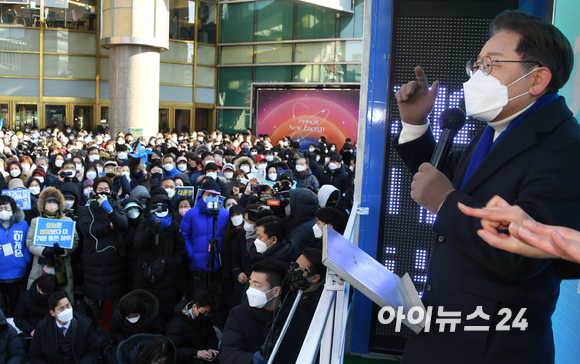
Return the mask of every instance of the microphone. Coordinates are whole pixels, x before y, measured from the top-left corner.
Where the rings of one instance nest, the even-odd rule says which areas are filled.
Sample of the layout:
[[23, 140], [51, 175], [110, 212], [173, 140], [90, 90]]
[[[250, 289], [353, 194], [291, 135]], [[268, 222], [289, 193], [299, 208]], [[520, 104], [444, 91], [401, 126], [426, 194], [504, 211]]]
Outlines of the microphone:
[[454, 108], [450, 108], [443, 111], [439, 120], [442, 131], [438, 142], [432, 156], [430, 163], [440, 171], [448, 155], [453, 142], [453, 139], [459, 130], [465, 125], [466, 119], [465, 113], [460, 109]]

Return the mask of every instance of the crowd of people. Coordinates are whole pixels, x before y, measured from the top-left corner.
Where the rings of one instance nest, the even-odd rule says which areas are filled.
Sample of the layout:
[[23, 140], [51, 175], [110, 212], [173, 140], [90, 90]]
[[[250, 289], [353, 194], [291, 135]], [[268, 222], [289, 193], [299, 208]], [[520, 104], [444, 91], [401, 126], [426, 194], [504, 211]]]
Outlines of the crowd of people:
[[[115, 136], [100, 128], [97, 132], [52, 126], [42, 129], [27, 126], [21, 131], [0, 130], [0, 190], [29, 190], [30, 206], [23, 206], [8, 193], [0, 195], [0, 307], [0, 363], [193, 363], [210, 361], [224, 363], [264, 363], [269, 356], [300, 287], [305, 291], [290, 329], [293, 342], [282, 346], [275, 362], [294, 362], [323, 289], [326, 271], [322, 261], [322, 237], [325, 224], [343, 234], [352, 205], [356, 144], [347, 138], [340, 149], [323, 136], [303, 150], [301, 143], [288, 137], [272, 142], [268, 135], [254, 136], [249, 128], [245, 133], [195, 132], [190, 134], [158, 133], [148, 139], [120, 132]], [[38, 244], [40, 218], [75, 222], [71, 246]]]

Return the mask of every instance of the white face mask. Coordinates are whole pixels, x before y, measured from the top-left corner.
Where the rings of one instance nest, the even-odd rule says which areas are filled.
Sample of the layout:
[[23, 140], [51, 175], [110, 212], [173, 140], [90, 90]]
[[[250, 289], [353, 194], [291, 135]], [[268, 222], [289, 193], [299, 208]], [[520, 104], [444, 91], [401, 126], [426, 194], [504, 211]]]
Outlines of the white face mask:
[[174, 166], [172, 164], [168, 163], [164, 165], [164, 169], [167, 171], [171, 171], [172, 170]]
[[338, 167], [339, 166], [335, 163], [329, 163], [328, 166], [330, 170], [336, 170]]
[[266, 156], [266, 160], [269, 162], [274, 160], [274, 156], [270, 155], [267, 155], [269, 156]]
[[164, 211], [166, 212], [161, 212], [155, 213], [156, 216], [160, 218], [163, 218], [167, 216], [168, 215], [168, 211]]
[[304, 172], [306, 169], [306, 167], [301, 165], [296, 165], [296, 171], [299, 172]]
[[57, 315], [58, 320], [64, 323], [67, 323], [72, 320], [73, 316], [73, 311], [72, 307], [67, 309], [66, 309]]
[[166, 188], [165, 190], [167, 193], [169, 198], [171, 199], [175, 194], [175, 190], [170, 188]]
[[90, 171], [86, 173], [86, 175], [87, 179], [92, 180], [93, 180], [97, 177], [97, 173], [93, 171]]
[[268, 248], [267, 242], [271, 240], [269, 238], [266, 242], [262, 242], [260, 239], [256, 238], [254, 242], [255, 248], [256, 246], [256, 251], [261, 254], [262, 253], [264, 253]]
[[45, 210], [49, 212], [49, 213], [53, 213], [57, 211], [59, 208], [59, 204], [54, 202], [47, 202], [45, 205]]
[[75, 166], [78, 171], [81, 171], [83, 168], [82, 164], [78, 163], [76, 163]]
[[255, 229], [255, 225], [253, 224], [249, 224], [248, 222], [244, 222], [244, 230], [247, 232], [253, 232]]
[[118, 155], [118, 159], [125, 160], [123, 159], [127, 159], [127, 153], [125, 152], [119, 152]]
[[59, 159], [60, 160], [55, 160], [55, 166], [59, 168], [62, 167], [62, 166], [64, 162], [63, 160]]
[[18, 169], [14, 169], [10, 171], [10, 175], [15, 178], [19, 177], [21, 173], [22, 172]]
[[309, 150], [309, 152], [314, 152], [315, 150], [315, 148], [310, 147]]
[[103, 167], [99, 166], [97, 166], [97, 171], [98, 173], [102, 173], [103, 171]]
[[210, 178], [215, 180], [217, 177], [217, 173], [215, 172], [208, 172], [207, 171], [206, 176], [210, 177]]
[[24, 172], [26, 172], [30, 170], [30, 165], [24, 164], [22, 166]]
[[96, 155], [94, 154], [90, 156], [89, 159], [92, 162], [94, 162], [98, 160], [99, 159], [99, 155], [97, 153]]
[[4, 211], [0, 211], [0, 220], [5, 221], [6, 221], [10, 220], [14, 212], [10, 211], [2, 210]]
[[187, 167], [187, 165], [182, 163], [178, 165], [177, 164], [177, 169], [182, 172], [186, 171]]
[[48, 165], [42, 165], [41, 167], [44, 169], [45, 172], [45, 174], [48, 168]]
[[73, 208], [74, 202], [74, 201], [69, 200], [65, 200], [65, 209], [69, 210]]
[[225, 178], [229, 179], [233, 178], [233, 173], [231, 172], [225, 172], [224, 174]]
[[83, 191], [83, 192], [86, 197], [89, 198], [91, 193], [93, 192], [93, 189], [92, 188], [88, 188]]
[[250, 169], [248, 165], [243, 165], [239, 168], [243, 171], [247, 173], [251, 172], [250, 171]]
[[315, 238], [321, 238], [323, 236], [323, 232], [317, 224], [316, 224], [312, 227]]
[[34, 195], [38, 195], [40, 192], [40, 187], [35, 186], [31, 186], [29, 189], [31, 194]]
[[243, 217], [242, 215], [236, 215], [231, 217], [232, 224], [237, 227], [241, 225], [244, 222]]
[[130, 172], [123, 172], [123, 174], [128, 181], [131, 181], [130, 176]]
[[274, 298], [274, 296], [268, 299], [266, 294], [277, 288], [275, 287], [270, 290], [266, 292], [263, 292], [253, 287], [249, 287], [246, 293], [248, 300], [249, 306], [260, 309], [264, 307], [270, 300]]
[[44, 177], [40, 176], [35, 176], [37, 177], [33, 177], [36, 178], [40, 183], [44, 183]]
[[509, 99], [508, 92], [508, 87], [516, 83], [526, 77], [539, 68], [536, 68], [523, 76], [506, 86], [501, 84], [498, 79], [490, 75], [486, 75], [480, 70], [474, 73], [468, 81], [463, 84], [466, 109], [466, 114], [478, 120], [489, 122], [495, 119], [509, 102], [530, 93], [527, 92]]
[[137, 316], [132, 318], [126, 317], [126, 320], [132, 324], [134, 324], [139, 321], [141, 315], [139, 315]]
[[350, 166], [349, 168], [351, 172], [354, 172], [354, 166]]
[[140, 212], [138, 208], [129, 208], [131, 209], [127, 210], [127, 214], [128, 218], [134, 219], [140, 216]]
[[277, 175], [276, 173], [272, 173], [268, 175], [269, 179], [273, 181], [275, 181], [277, 179]]
[[257, 166], [257, 170], [265, 170], [267, 165], [268, 164], [263, 163], [262, 164], [258, 164]]

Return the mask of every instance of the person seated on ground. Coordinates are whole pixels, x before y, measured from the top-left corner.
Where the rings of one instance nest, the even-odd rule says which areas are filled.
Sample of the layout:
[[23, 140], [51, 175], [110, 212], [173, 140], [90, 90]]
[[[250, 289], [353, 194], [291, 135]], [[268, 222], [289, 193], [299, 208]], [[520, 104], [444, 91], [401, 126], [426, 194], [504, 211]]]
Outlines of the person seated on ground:
[[44, 274], [35, 280], [29, 289], [21, 293], [13, 316], [15, 325], [29, 337], [34, 337], [34, 332], [39, 323], [49, 314], [49, 310], [47, 302], [48, 297], [53, 293], [56, 287], [56, 277], [52, 274]]
[[[277, 340], [290, 311], [292, 303], [289, 299], [282, 305], [288, 290], [283, 284], [287, 271], [283, 263], [276, 259], [268, 258], [253, 265], [251, 275], [249, 279], [250, 285], [246, 292], [247, 298], [242, 304], [235, 307], [231, 310], [223, 332], [219, 360], [221, 364], [262, 364], [267, 362], [270, 353]], [[310, 321], [301, 310], [297, 310], [292, 320], [279, 351], [276, 356], [275, 363], [295, 363], [308, 328], [305, 323]], [[268, 336], [268, 343], [264, 344]], [[273, 319], [277, 315], [275, 323]]]
[[323, 247], [322, 246], [323, 229], [326, 224], [342, 235], [347, 225], [349, 216], [341, 209], [334, 207], [327, 207], [319, 209], [316, 216], [318, 221], [312, 227], [317, 243], [315, 244], [319, 248]]
[[95, 363], [99, 357], [99, 351], [98, 342], [90, 321], [87, 317], [79, 313], [73, 314], [73, 309], [69, 299], [64, 291], [57, 291], [48, 297], [48, 306], [50, 310], [50, 316], [45, 317], [36, 328], [29, 351], [29, 358], [30, 364], [40, 363], [59, 364], [84, 364]]
[[117, 357], [119, 364], [150, 364], [154, 363], [163, 364], [173, 364], [177, 362], [175, 358], [176, 352], [175, 347], [169, 339], [163, 336], [148, 334], [137, 334], [122, 342], [119, 346], [117, 352]]
[[313, 316], [323, 291], [326, 274], [326, 268], [322, 263], [322, 253], [320, 249], [308, 248], [303, 250], [301, 254], [296, 261], [301, 271], [304, 272], [303, 277], [307, 280], [310, 285], [304, 292], [297, 309], [301, 309], [311, 320]]
[[118, 344], [134, 335], [146, 333], [163, 335], [165, 328], [165, 323], [159, 314], [159, 303], [156, 297], [144, 290], [135, 290], [128, 293], [120, 299], [118, 310], [112, 315], [109, 331], [113, 336]]
[[314, 246], [314, 234], [311, 227], [316, 223], [316, 215], [319, 205], [318, 196], [309, 189], [301, 188], [290, 190], [289, 195], [290, 202], [286, 209], [286, 217], [283, 219], [286, 230], [288, 233], [286, 238], [294, 243], [300, 251], [308, 247]]
[[251, 264], [270, 257], [278, 259], [285, 265], [286, 269], [290, 269], [290, 264], [296, 260], [300, 254], [300, 250], [291, 242], [285, 239], [285, 233], [283, 223], [278, 217], [272, 216], [267, 216], [261, 218], [256, 221], [256, 232], [257, 236], [253, 244], [249, 249], [249, 260]]
[[180, 363], [198, 363], [194, 359], [197, 357], [205, 359], [210, 359], [218, 354], [218, 347], [219, 341], [209, 319], [213, 304], [213, 300], [210, 294], [206, 291], [200, 290], [195, 295], [194, 299], [185, 300], [176, 305], [174, 312], [175, 316], [167, 325], [166, 330], [166, 336], [175, 344], [177, 351], [177, 361]]
[[24, 345], [17, 332], [7, 321], [1, 309], [0, 311], [0, 363], [13, 364], [21, 364], [25, 362], [26, 356]]

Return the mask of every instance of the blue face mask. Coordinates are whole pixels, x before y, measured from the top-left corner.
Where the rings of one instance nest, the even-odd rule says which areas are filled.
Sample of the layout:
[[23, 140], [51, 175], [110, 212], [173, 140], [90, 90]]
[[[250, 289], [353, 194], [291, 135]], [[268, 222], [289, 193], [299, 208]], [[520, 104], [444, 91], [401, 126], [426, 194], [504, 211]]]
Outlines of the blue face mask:
[[248, 147], [242, 147], [241, 150], [243, 153], [248, 153], [249, 149]]
[[207, 205], [208, 202], [218, 202], [218, 197], [213, 195], [209, 195], [211, 196], [208, 196], [204, 198], [204, 203], [205, 201]]

